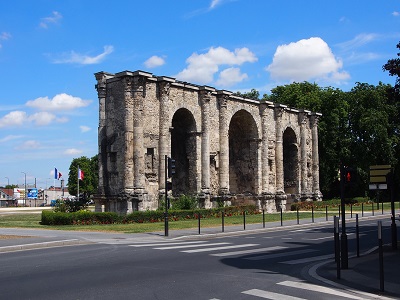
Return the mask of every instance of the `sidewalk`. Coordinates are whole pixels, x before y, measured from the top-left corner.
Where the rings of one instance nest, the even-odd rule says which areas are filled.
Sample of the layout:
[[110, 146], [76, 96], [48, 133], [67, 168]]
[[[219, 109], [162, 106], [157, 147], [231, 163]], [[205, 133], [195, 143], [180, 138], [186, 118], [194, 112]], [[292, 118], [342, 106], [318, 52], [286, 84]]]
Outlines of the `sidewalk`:
[[379, 299], [400, 299], [400, 242], [397, 250], [393, 250], [391, 245], [383, 245], [383, 293], [381, 287], [379, 257], [379, 252], [378, 247], [369, 252], [364, 254], [360, 254], [360, 257], [350, 256], [348, 262], [348, 269], [340, 271], [340, 279], [337, 279], [337, 267], [334, 261], [320, 265], [316, 270], [317, 275], [325, 280], [323, 281], [334, 285], [338, 287], [342, 287], [350, 291], [357, 290], [357, 294], [360, 294], [360, 291], [369, 294], [380, 295]]
[[[169, 237], [164, 237], [164, 231], [136, 234], [92, 232], [67, 231], [40, 229], [6, 228], [0, 228], [0, 253], [12, 251], [79, 244], [101, 243], [124, 244], [135, 242], [147, 242], [183, 239], [184, 240], [239, 235], [270, 231], [278, 231], [299, 226], [303, 228], [318, 226], [322, 224], [333, 224], [331, 216], [327, 222], [325, 218], [317, 218], [313, 224], [310, 220], [301, 219], [298, 226], [296, 220], [284, 221], [283, 226], [278, 222], [267, 222], [264, 229], [262, 224], [253, 224], [226, 226], [223, 233], [221, 227], [201, 228], [199, 233], [198, 228], [179, 230], [169, 230]], [[323, 262], [315, 265], [310, 275], [316, 279], [326, 283], [359, 295], [365, 293], [365, 297], [361, 296], [361, 299], [400, 299], [400, 242], [397, 250], [392, 250], [391, 245], [384, 245], [384, 292], [380, 291], [379, 257], [378, 249], [372, 249], [367, 253], [361, 253], [359, 258], [349, 254], [348, 269], [340, 271], [340, 279], [337, 279], [337, 270], [335, 261]], [[370, 215], [363, 218], [378, 219], [389, 216]], [[345, 220], [351, 224], [356, 219], [349, 219]], [[6, 239], [1, 237], [10, 236]]]

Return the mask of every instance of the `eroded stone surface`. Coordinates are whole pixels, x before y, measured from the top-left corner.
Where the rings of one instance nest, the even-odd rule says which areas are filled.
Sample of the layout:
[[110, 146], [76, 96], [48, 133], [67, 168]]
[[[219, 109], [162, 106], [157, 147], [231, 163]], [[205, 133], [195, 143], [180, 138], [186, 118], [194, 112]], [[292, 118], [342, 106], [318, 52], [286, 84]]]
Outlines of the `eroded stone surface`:
[[126, 71], [115, 74], [102, 72], [96, 73], [99, 102], [99, 189], [95, 199], [96, 211], [114, 211], [123, 214], [136, 210], [156, 209], [165, 195], [165, 155], [176, 159], [176, 174], [172, 179], [172, 196], [195, 195], [203, 207], [211, 207], [222, 201], [228, 204], [252, 203], [270, 212], [285, 209], [292, 201], [320, 200], [322, 196], [319, 190], [318, 134], [317, 129], [319, 114], [303, 110], [297, 110], [275, 103], [246, 99], [235, 96], [230, 92], [178, 81], [173, 78], [156, 76], [142, 71]]

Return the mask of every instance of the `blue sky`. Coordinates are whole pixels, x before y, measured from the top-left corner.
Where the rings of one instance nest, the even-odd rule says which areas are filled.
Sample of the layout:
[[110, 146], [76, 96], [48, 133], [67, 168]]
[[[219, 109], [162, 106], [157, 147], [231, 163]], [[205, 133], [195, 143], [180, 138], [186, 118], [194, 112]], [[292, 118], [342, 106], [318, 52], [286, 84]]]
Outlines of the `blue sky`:
[[377, 85], [380, 81], [394, 85], [394, 79], [381, 69], [388, 59], [396, 57], [396, 45], [400, 40], [400, 0], [379, 1], [373, 0], [300, 1], [296, 0], [170, 0], [134, 1], [52, 0], [0, 1], [0, 186], [9, 183], [23, 185], [26, 172], [27, 184], [37, 183], [38, 188], [53, 185], [54, 167], [58, 168], [66, 181], [71, 160], [81, 156], [91, 157], [97, 154], [98, 104], [94, 73], [101, 71], [114, 73], [126, 70], [143, 70], [161, 76], [168, 76], [197, 84], [203, 84], [220, 89], [245, 92], [255, 88], [263, 95], [278, 85], [306, 81], [315, 82], [321, 86], [331, 86], [350, 91], [357, 81]]

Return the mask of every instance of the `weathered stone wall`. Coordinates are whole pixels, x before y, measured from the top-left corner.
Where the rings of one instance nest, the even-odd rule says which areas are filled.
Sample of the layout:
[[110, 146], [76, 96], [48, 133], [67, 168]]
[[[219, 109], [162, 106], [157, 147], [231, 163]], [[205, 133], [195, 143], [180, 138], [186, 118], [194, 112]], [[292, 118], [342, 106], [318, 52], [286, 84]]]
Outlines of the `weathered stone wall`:
[[201, 206], [212, 207], [216, 200], [228, 203], [254, 203], [268, 211], [275, 211], [286, 206], [287, 202], [305, 200], [319, 200], [322, 196], [319, 191], [317, 122], [320, 115], [308, 111], [291, 109], [275, 103], [245, 99], [235, 96], [230, 92], [178, 81], [173, 78], [156, 76], [142, 71], [116, 73], [96, 73], [99, 108], [99, 190], [95, 198], [96, 210], [116, 211], [123, 214], [136, 210], [156, 209], [165, 194], [165, 155], [176, 159], [176, 174], [172, 179], [172, 195], [189, 194], [198, 197]]

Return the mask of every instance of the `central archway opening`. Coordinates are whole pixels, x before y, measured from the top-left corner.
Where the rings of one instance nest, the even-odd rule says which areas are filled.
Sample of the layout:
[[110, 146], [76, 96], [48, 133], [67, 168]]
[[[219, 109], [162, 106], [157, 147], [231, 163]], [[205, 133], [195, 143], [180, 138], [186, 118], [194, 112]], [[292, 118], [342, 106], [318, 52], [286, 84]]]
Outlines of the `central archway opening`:
[[196, 162], [196, 126], [194, 118], [191, 112], [185, 108], [181, 108], [175, 112], [172, 120], [171, 139], [171, 156], [176, 162], [176, 173], [172, 179], [172, 192], [174, 196], [178, 196], [182, 194], [188, 195], [196, 193], [196, 168], [195, 170]]
[[258, 167], [258, 134], [256, 124], [251, 114], [244, 110], [240, 110], [232, 117], [229, 128], [229, 188], [231, 193], [236, 194], [256, 194]]
[[284, 175], [284, 189], [286, 194], [298, 194], [299, 188], [299, 169], [298, 148], [296, 135], [292, 128], [287, 128], [283, 135], [283, 153]]

